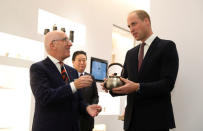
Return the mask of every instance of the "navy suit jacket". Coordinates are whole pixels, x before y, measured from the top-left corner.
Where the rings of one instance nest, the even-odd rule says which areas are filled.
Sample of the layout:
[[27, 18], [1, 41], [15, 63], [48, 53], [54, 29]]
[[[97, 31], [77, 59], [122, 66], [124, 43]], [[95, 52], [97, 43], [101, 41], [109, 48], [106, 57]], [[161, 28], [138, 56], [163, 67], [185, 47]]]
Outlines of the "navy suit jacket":
[[[35, 109], [33, 123], [32, 127], [32, 131], [79, 131], [79, 119], [80, 113], [86, 113], [86, 106], [88, 105], [85, 105], [81, 96], [80, 91], [73, 93], [72, 92], [70, 85], [65, 83], [63, 80], [61, 75], [54, 63], [47, 57], [45, 60], [36, 63], [31, 66], [30, 71], [30, 80], [31, 88], [35, 98]], [[76, 70], [69, 66], [65, 65], [65, 67], [70, 78], [70, 81], [73, 81], [78, 78], [78, 74]]]
[[134, 129], [150, 130], [165, 129], [174, 128], [175, 124], [172, 106], [171, 101], [171, 92], [174, 87], [177, 75], [179, 63], [179, 60], [176, 47], [174, 42], [167, 40], [160, 39], [156, 37], [150, 46], [145, 56], [139, 72], [138, 71], [138, 55], [140, 44], [127, 52], [125, 60], [124, 65], [123, 77], [128, 79], [134, 82], [140, 83], [140, 90], [127, 95], [127, 104], [125, 112], [124, 125], [124, 129], [128, 130], [129, 128]]

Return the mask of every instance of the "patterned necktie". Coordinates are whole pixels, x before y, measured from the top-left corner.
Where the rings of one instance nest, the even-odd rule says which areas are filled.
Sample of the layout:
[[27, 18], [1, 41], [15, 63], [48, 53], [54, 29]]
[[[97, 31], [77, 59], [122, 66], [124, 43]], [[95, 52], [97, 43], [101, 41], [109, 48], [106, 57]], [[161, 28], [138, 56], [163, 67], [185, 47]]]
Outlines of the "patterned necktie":
[[63, 62], [59, 62], [59, 63], [61, 67], [61, 72], [62, 78], [67, 84], [69, 80], [67, 73], [65, 69], [64, 64]]
[[145, 43], [142, 43], [140, 46], [138, 58], [138, 73], [140, 69], [140, 68], [142, 64], [144, 53], [144, 49]]

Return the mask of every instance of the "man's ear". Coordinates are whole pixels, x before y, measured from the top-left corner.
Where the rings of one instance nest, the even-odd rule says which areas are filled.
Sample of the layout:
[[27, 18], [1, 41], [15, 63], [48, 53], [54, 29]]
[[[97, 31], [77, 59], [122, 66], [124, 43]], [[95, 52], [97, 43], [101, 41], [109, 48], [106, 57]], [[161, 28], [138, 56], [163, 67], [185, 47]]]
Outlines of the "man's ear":
[[148, 18], [144, 18], [144, 23], [147, 23], [145, 24], [150, 25], [150, 22]]
[[55, 49], [55, 45], [52, 41], [49, 45], [50, 47], [50, 49]]
[[144, 22], [146, 22], [146, 23], [150, 21], [146, 18], [144, 18]]

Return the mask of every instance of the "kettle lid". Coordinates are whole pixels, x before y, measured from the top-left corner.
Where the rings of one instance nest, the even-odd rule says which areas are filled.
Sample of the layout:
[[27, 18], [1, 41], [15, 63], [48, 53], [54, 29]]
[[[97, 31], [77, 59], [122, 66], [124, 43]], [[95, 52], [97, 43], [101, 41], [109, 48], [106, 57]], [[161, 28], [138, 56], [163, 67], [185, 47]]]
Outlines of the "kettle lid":
[[120, 78], [120, 76], [117, 76], [117, 73], [115, 73], [111, 76], [108, 77], [111, 78]]

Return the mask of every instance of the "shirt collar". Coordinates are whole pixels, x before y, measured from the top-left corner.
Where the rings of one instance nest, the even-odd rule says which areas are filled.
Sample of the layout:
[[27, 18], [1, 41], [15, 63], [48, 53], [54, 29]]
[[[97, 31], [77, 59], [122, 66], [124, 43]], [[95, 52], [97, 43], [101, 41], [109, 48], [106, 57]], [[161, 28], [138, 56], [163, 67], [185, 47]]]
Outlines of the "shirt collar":
[[47, 55], [54, 64], [56, 64], [60, 62], [60, 61], [53, 57], [54, 56], [48, 55]]
[[83, 73], [78, 72], [79, 77], [82, 73], [84, 75], [86, 73], [82, 72]]
[[147, 46], [150, 46], [153, 41], [156, 37], [156, 35], [152, 34], [145, 42]]

